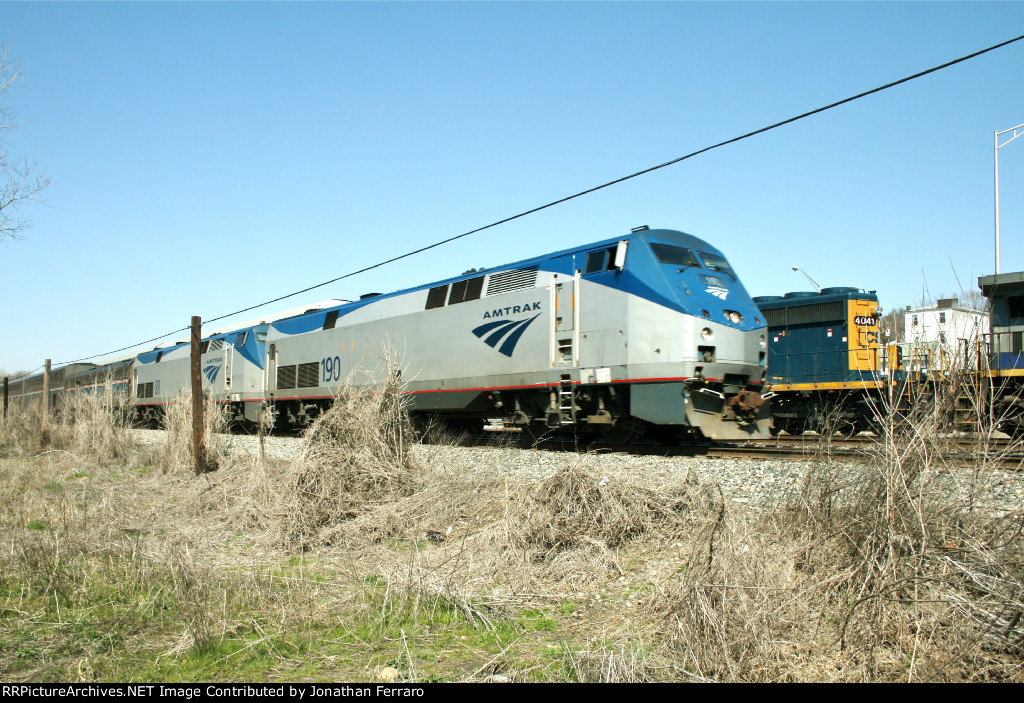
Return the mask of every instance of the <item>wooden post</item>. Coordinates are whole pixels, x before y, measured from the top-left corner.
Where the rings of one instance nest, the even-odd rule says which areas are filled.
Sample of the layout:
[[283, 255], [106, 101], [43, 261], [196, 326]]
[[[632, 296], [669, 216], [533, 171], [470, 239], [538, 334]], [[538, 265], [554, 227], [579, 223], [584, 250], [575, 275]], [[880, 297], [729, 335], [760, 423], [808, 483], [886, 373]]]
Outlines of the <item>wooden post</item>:
[[193, 446], [195, 469], [196, 476], [201, 475], [205, 469], [205, 453], [203, 439], [204, 429], [203, 406], [204, 408], [201, 369], [201, 318], [193, 315], [191, 323], [191, 382], [192, 404]]
[[269, 411], [265, 402], [261, 402], [258, 414], [257, 421], [259, 445], [259, 464], [261, 468], [265, 467], [265, 440], [266, 432], [265, 413]]
[[47, 418], [49, 410], [49, 393], [50, 381], [51, 359], [45, 359], [44, 366], [41, 410], [41, 430], [43, 445], [47, 443], [48, 437]]
[[4, 399], [3, 406], [3, 415], [6, 420], [8, 412], [9, 390], [9, 377], [5, 376], [4, 379], [4, 391], [3, 395]]

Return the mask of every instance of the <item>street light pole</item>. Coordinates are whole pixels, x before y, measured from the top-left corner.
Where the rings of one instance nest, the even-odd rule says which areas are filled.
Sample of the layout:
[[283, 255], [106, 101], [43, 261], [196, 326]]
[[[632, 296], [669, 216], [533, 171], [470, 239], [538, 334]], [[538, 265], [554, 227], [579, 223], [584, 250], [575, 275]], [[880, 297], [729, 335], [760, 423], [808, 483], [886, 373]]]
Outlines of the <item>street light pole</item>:
[[812, 284], [816, 289], [819, 294], [821, 292], [821, 288], [814, 279], [813, 279], [803, 270], [796, 266], [793, 266], [792, 269], [794, 272], [798, 271], [804, 275]]
[[[1024, 131], [1017, 133], [1022, 128], [1024, 128], [1024, 123], [1009, 129], [995, 132], [994, 135], [994, 158], [995, 180], [995, 274], [1001, 274], [1000, 247], [999, 186], [999, 169], [998, 152], [999, 148], [1008, 144], [1017, 138], [1024, 135]], [[1010, 132], [1014, 133], [1011, 137], [1001, 144], [999, 142], [999, 136]]]

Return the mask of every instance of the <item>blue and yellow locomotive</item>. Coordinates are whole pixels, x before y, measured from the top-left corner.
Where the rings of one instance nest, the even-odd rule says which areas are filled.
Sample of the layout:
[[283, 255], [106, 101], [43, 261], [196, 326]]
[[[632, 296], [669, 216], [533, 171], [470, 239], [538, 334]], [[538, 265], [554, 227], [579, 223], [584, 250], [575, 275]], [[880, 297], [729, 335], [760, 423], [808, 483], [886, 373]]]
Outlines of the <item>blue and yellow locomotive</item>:
[[989, 304], [991, 315], [990, 333], [985, 357], [988, 367], [981, 370], [987, 395], [990, 399], [991, 416], [998, 429], [1016, 437], [1024, 436], [1024, 339], [1024, 271], [980, 277], [978, 283]]
[[880, 367], [881, 347], [878, 333], [881, 310], [876, 292], [849, 287], [831, 287], [815, 292], [794, 292], [779, 296], [754, 297], [768, 324], [768, 371], [766, 382], [770, 389], [774, 430], [798, 435], [807, 430], [822, 431], [828, 429], [852, 434], [868, 428], [876, 414], [875, 408], [886, 379]]

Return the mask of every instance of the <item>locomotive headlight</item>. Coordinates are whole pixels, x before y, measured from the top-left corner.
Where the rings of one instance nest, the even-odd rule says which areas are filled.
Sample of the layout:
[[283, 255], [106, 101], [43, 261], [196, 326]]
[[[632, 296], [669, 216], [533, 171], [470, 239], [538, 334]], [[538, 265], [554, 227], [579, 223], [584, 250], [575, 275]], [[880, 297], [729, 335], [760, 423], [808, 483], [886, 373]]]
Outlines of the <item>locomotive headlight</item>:
[[765, 348], [766, 344], [766, 339], [764, 335], [761, 335], [759, 339], [759, 344], [762, 349]]
[[701, 336], [703, 340], [708, 341], [713, 340], [713, 334], [710, 328], [706, 328], [706, 327], [701, 330]]
[[735, 324], [741, 323], [743, 319], [742, 315], [735, 311], [726, 310], [725, 315], [728, 320]]

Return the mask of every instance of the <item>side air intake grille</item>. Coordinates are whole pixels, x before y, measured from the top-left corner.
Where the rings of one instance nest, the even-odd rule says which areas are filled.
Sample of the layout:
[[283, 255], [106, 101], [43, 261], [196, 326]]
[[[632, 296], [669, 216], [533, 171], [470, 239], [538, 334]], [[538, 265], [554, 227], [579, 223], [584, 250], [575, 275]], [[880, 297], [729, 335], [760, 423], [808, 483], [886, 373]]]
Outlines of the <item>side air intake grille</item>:
[[487, 296], [496, 295], [522, 289], [534, 287], [536, 280], [538, 267], [534, 266], [526, 269], [515, 269], [504, 271], [490, 275], [487, 287]]
[[820, 303], [802, 306], [788, 307], [788, 325], [803, 324], [812, 324], [830, 322], [842, 323], [844, 319], [844, 301], [838, 301], [827, 303]]
[[763, 311], [766, 323], [770, 327], [781, 327], [785, 326], [785, 308], [774, 308]]
[[278, 367], [277, 374], [277, 389], [291, 389], [296, 387], [296, 365]]
[[319, 386], [319, 362], [310, 362], [298, 366], [298, 388], [310, 388]]
[[448, 284], [435, 287], [429, 290], [425, 307], [426, 310], [437, 308], [444, 306], [447, 298], [448, 288]]
[[479, 299], [482, 291], [484, 277], [480, 276], [475, 278], [456, 282], [452, 284], [451, 293], [448, 303], [452, 304]]

